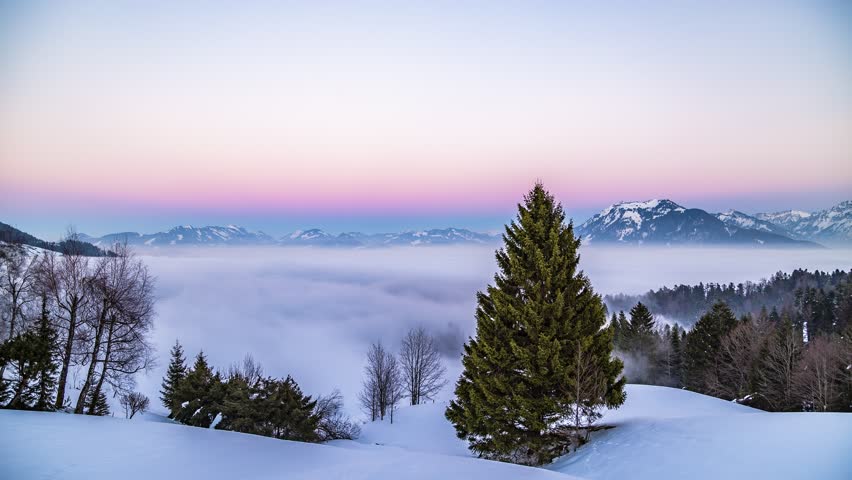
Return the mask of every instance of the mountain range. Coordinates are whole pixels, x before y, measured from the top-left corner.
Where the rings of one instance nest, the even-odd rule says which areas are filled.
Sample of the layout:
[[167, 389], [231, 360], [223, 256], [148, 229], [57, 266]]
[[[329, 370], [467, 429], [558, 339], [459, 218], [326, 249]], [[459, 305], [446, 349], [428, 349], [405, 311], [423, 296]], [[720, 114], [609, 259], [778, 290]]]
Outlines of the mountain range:
[[[845, 201], [825, 210], [812, 212], [794, 210], [750, 215], [736, 210], [714, 213], [695, 208], [687, 208], [667, 199], [638, 202], [621, 202], [608, 207], [575, 228], [575, 232], [587, 244], [728, 245], [736, 246], [803, 247], [807, 248], [852, 245], [852, 201]], [[268, 245], [353, 248], [470, 244], [498, 244], [501, 236], [458, 228], [451, 228], [372, 234], [353, 232], [333, 234], [317, 229], [299, 230], [279, 238], [235, 225], [198, 227], [186, 225], [155, 233], [122, 232], [96, 237], [80, 233], [76, 239], [99, 248], [92, 248], [92, 255], [102, 254], [114, 244], [126, 242], [131, 246], [152, 247], [185, 246]], [[60, 249], [60, 245], [42, 241], [0, 222], [0, 241], [16, 241], [44, 248]]]
[[107, 246], [127, 241], [128, 245], [154, 247], [170, 246], [215, 245], [273, 245], [296, 246], [342, 247], [365, 247], [439, 245], [460, 244], [484, 244], [498, 241], [500, 237], [458, 228], [435, 229], [394, 233], [365, 234], [358, 232], [350, 232], [334, 235], [319, 229], [299, 230], [278, 239], [272, 237], [262, 232], [251, 232], [242, 227], [231, 225], [225, 227], [213, 226], [198, 227], [188, 226], [175, 227], [166, 232], [143, 234], [135, 232], [121, 232], [98, 237], [81, 234], [80, 239], [98, 246]]
[[692, 244], [748, 246], [794, 247], [817, 247], [821, 244], [852, 244], [852, 201], [843, 202], [829, 209], [812, 213], [797, 211], [790, 211], [750, 215], [736, 210], [731, 210], [721, 213], [712, 213], [696, 208], [687, 208], [667, 199], [639, 202], [622, 202], [610, 206], [577, 227], [575, 232], [588, 244], [609, 243], [632, 244], [660, 244], [669, 245]]

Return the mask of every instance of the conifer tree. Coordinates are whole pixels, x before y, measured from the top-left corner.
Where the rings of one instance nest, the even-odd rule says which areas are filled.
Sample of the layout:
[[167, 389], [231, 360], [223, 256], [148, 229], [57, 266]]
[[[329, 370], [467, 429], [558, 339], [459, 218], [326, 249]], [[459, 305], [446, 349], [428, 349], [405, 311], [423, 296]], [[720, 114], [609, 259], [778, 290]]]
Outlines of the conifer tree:
[[705, 314], [698, 320], [687, 337], [685, 348], [685, 379], [684, 383], [687, 388], [697, 392], [704, 393], [708, 392], [708, 381], [713, 375], [717, 375], [720, 361], [720, 348], [722, 338], [730, 332], [737, 324], [737, 319], [726, 303], [719, 301]]
[[221, 402], [225, 397], [224, 386], [218, 373], [214, 374], [211, 369], [203, 352], [197, 355], [193, 366], [178, 384], [174, 396], [176, 411], [173, 418], [179, 422], [194, 426], [209, 427], [219, 410]]
[[655, 337], [654, 329], [655, 325], [654, 319], [648, 308], [639, 301], [630, 311], [630, 319], [628, 328], [630, 341], [630, 350], [650, 356], [652, 356]]
[[671, 337], [670, 339], [672, 359], [671, 369], [672, 373], [672, 378], [671, 378], [673, 386], [678, 388], [682, 386], [682, 367], [683, 359], [682, 336], [680, 327], [676, 324], [672, 329]]
[[298, 385], [289, 375], [284, 381], [271, 379], [266, 382], [265, 399], [260, 407], [267, 420], [263, 425], [261, 433], [275, 438], [300, 441], [316, 441], [317, 437], [316, 430], [320, 419], [313, 413], [316, 402], [309, 396], [303, 395]]
[[619, 311], [616, 323], [619, 334], [618, 342], [614, 342], [615, 349], [625, 351], [629, 350], [632, 339], [629, 322], [624, 312], [625, 311]]
[[34, 410], [55, 410], [55, 402], [54, 397], [57, 384], [57, 377], [59, 366], [56, 356], [58, 345], [58, 335], [52, 326], [50, 319], [46, 296], [42, 296], [41, 300], [42, 306], [37, 332], [40, 350], [35, 381], [35, 399]]
[[96, 395], [94, 388], [88, 394], [86, 398], [86, 403], [87, 407], [86, 410], [88, 415], [107, 416], [111, 415], [107, 398], [103, 390], [99, 391]]
[[180, 382], [186, 375], [186, 368], [183, 348], [177, 340], [172, 348], [170, 353], [171, 358], [167, 372], [162, 382], [161, 397], [162, 404], [169, 410], [169, 418], [173, 417], [174, 412], [179, 404], [175, 404], [175, 394]]
[[477, 294], [477, 334], [465, 346], [462, 360], [464, 371], [456, 386], [456, 398], [446, 411], [446, 416], [454, 424], [458, 437], [468, 440], [470, 449], [484, 457], [530, 464], [543, 464], [561, 453], [578, 439], [565, 432], [564, 423], [574, 424], [574, 435], [581, 426], [578, 421], [593, 421], [599, 407], [617, 407], [624, 402], [624, 380], [618, 378], [624, 365], [612, 357], [614, 328], [605, 328], [606, 312], [600, 296], [594, 293], [589, 281], [579, 269], [579, 239], [575, 238], [572, 223], [566, 224], [563, 209], [539, 183], [518, 206], [518, 217], [505, 228], [504, 245], [496, 254], [499, 271], [494, 278], [494, 285]]
[[55, 377], [58, 366], [54, 358], [56, 334], [49, 323], [45, 307], [37, 325], [0, 345], [0, 363], [10, 364], [14, 377], [10, 383], [8, 392], [4, 392], [3, 401], [8, 400], [7, 408], [48, 410], [52, 408], [50, 404], [55, 387]]

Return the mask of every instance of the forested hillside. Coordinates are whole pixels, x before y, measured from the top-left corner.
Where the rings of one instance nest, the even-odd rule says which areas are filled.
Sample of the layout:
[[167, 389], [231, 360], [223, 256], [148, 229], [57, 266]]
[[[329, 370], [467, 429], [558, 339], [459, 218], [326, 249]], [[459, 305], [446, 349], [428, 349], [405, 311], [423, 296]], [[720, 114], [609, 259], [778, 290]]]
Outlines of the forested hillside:
[[78, 255], [95, 257], [109, 255], [111, 253], [79, 239], [74, 233], [70, 235], [58, 242], [48, 242], [21, 231], [7, 224], [0, 222], [0, 242], [11, 244], [16, 244], [27, 245], [59, 253], [71, 251]]
[[642, 295], [607, 295], [604, 300], [611, 312], [630, 309], [640, 301], [658, 316], [685, 326], [692, 325], [717, 302], [724, 301], [737, 316], [747, 314], [758, 315], [764, 308], [767, 312], [788, 313], [797, 325], [808, 323], [812, 329], [829, 332], [838, 330], [833, 326], [839, 321], [844, 324], [852, 315], [852, 288], [849, 271], [837, 270], [832, 272], [812, 271], [797, 269], [790, 273], [778, 272], [770, 278], [758, 281], [735, 284], [700, 283], [696, 285], [678, 285], [652, 290]]

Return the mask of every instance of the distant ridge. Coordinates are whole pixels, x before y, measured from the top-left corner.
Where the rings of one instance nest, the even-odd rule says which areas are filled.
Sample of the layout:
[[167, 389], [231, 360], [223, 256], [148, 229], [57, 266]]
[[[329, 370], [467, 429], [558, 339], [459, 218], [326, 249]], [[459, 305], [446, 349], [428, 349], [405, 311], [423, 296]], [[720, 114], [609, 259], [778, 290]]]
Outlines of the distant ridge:
[[852, 201], [844, 201], [828, 209], [814, 212], [807, 212], [792, 210], [770, 213], [759, 213], [754, 216], [761, 220], [773, 223], [788, 230], [794, 238], [822, 242], [828, 244], [847, 244], [852, 243]]
[[611, 205], [576, 228], [577, 234], [588, 244], [610, 243], [621, 244], [706, 245], [721, 245], [767, 247], [802, 247], [819, 248], [819, 244], [789, 237], [783, 228], [736, 211], [731, 211], [721, 214], [712, 214], [698, 208], [686, 208], [668, 199], [655, 199], [642, 202], [623, 202]]
[[[816, 212], [790, 211], [750, 215], [734, 209], [719, 213], [710, 213], [701, 209], [684, 207], [669, 199], [655, 199], [639, 202], [619, 202], [608, 207], [574, 229], [586, 244], [721, 245], [760, 247], [821, 248], [822, 244], [835, 245], [852, 245], [852, 201], [845, 201], [825, 210]], [[298, 230], [277, 239], [261, 231], [252, 231], [237, 225], [199, 227], [184, 225], [162, 232], [153, 233], [123, 232], [96, 237], [80, 234], [79, 239], [104, 248], [122, 242], [139, 247], [262, 245], [349, 248], [372, 248], [388, 246], [471, 245], [498, 244], [502, 236], [457, 228], [428, 229], [389, 233], [366, 234], [359, 232], [330, 233], [317, 228]]]
[[393, 233], [366, 234], [358, 232], [348, 232], [334, 235], [319, 229], [298, 230], [280, 238], [276, 239], [262, 232], [253, 232], [236, 225], [195, 227], [188, 225], [173, 228], [166, 232], [146, 234], [135, 232], [124, 232], [95, 237], [81, 234], [81, 238], [95, 245], [106, 246], [125, 242], [130, 245], [144, 247], [246, 245], [266, 245], [361, 248], [368, 247], [399, 246], [452, 245], [459, 244], [485, 244], [497, 242], [501, 237], [459, 228], [434, 229]]

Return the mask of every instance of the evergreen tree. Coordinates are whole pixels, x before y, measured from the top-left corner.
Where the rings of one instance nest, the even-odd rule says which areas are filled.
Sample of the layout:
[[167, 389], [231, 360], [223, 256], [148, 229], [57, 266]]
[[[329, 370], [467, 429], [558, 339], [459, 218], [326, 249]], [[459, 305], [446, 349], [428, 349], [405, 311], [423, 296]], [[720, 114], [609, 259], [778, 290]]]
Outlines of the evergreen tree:
[[630, 336], [629, 322], [622, 310], [617, 314], [613, 312], [610, 323], [614, 333], [613, 342], [615, 350], [625, 351], [629, 350]]
[[262, 434], [280, 439], [302, 441], [316, 441], [317, 437], [316, 431], [319, 419], [314, 413], [315, 401], [309, 396], [303, 395], [297, 383], [289, 376], [283, 380], [268, 380], [266, 384], [264, 400], [262, 401], [261, 408], [267, 420], [262, 426]]
[[46, 294], [41, 299], [42, 307], [37, 332], [40, 344], [40, 350], [36, 369], [35, 402], [33, 409], [50, 411], [55, 409], [55, 402], [54, 397], [57, 386], [57, 377], [59, 366], [56, 356], [58, 345], [58, 335], [52, 325], [50, 319]]
[[107, 416], [111, 415], [107, 398], [103, 390], [99, 391], [96, 395], [95, 389], [91, 389], [86, 398], [87, 414], [99, 416]]
[[671, 370], [672, 372], [672, 386], [680, 388], [683, 384], [682, 377], [683, 354], [682, 341], [682, 331], [676, 324], [672, 329], [670, 341], [672, 356]]
[[173, 418], [179, 422], [194, 426], [209, 427], [216, 415], [225, 395], [224, 386], [218, 373], [214, 374], [208, 364], [204, 353], [200, 352], [196, 357], [195, 363], [186, 375], [177, 385], [174, 395], [174, 403], [176, 410]]
[[687, 337], [685, 349], [685, 386], [689, 389], [697, 392], [704, 393], [708, 391], [708, 379], [712, 376], [717, 374], [720, 357], [719, 352], [722, 338], [730, 332], [737, 324], [737, 320], [733, 313], [726, 303], [719, 301], [713, 305], [712, 309], [700, 318]]
[[[614, 328], [605, 328], [606, 312], [600, 297], [593, 292], [590, 282], [579, 269], [579, 239], [575, 238], [572, 224], [566, 224], [563, 209], [540, 184], [536, 184], [519, 208], [517, 219], [507, 226], [503, 236], [504, 246], [496, 255], [499, 271], [485, 293], [477, 293], [477, 335], [465, 345], [462, 361], [465, 370], [456, 387], [456, 398], [446, 411], [446, 416], [454, 425], [459, 438], [467, 439], [472, 450], [484, 457], [530, 464], [544, 463], [565, 451], [566, 447], [576, 442], [581, 422], [593, 422], [599, 407], [617, 407], [624, 402], [624, 380], [618, 378], [623, 368], [621, 361], [612, 358]], [[574, 438], [563, 430], [566, 421], [574, 424]]]
[[163, 380], [160, 398], [163, 404], [169, 411], [169, 418], [172, 418], [177, 407], [180, 403], [175, 404], [175, 393], [181, 381], [186, 375], [186, 369], [184, 352], [182, 347], [177, 340], [172, 348], [170, 353], [171, 358], [166, 375]]
[[652, 315], [648, 308], [639, 301], [630, 311], [630, 319], [628, 328], [630, 341], [629, 344], [629, 350], [652, 357], [655, 337], [655, 323]]
[[58, 367], [53, 357], [56, 338], [56, 334], [48, 322], [46, 309], [36, 328], [30, 329], [20, 334], [0, 345], [0, 363], [11, 365], [10, 371], [15, 374], [8, 386], [8, 391], [3, 394], [4, 400], [8, 400], [7, 407], [17, 409], [31, 409], [48, 410], [51, 406], [46, 404], [52, 397], [55, 386], [55, 375]]
[[618, 329], [620, 332], [620, 339], [619, 343], [615, 344], [615, 348], [626, 352], [630, 347], [632, 340], [629, 321], [623, 311], [619, 311], [617, 321]]

